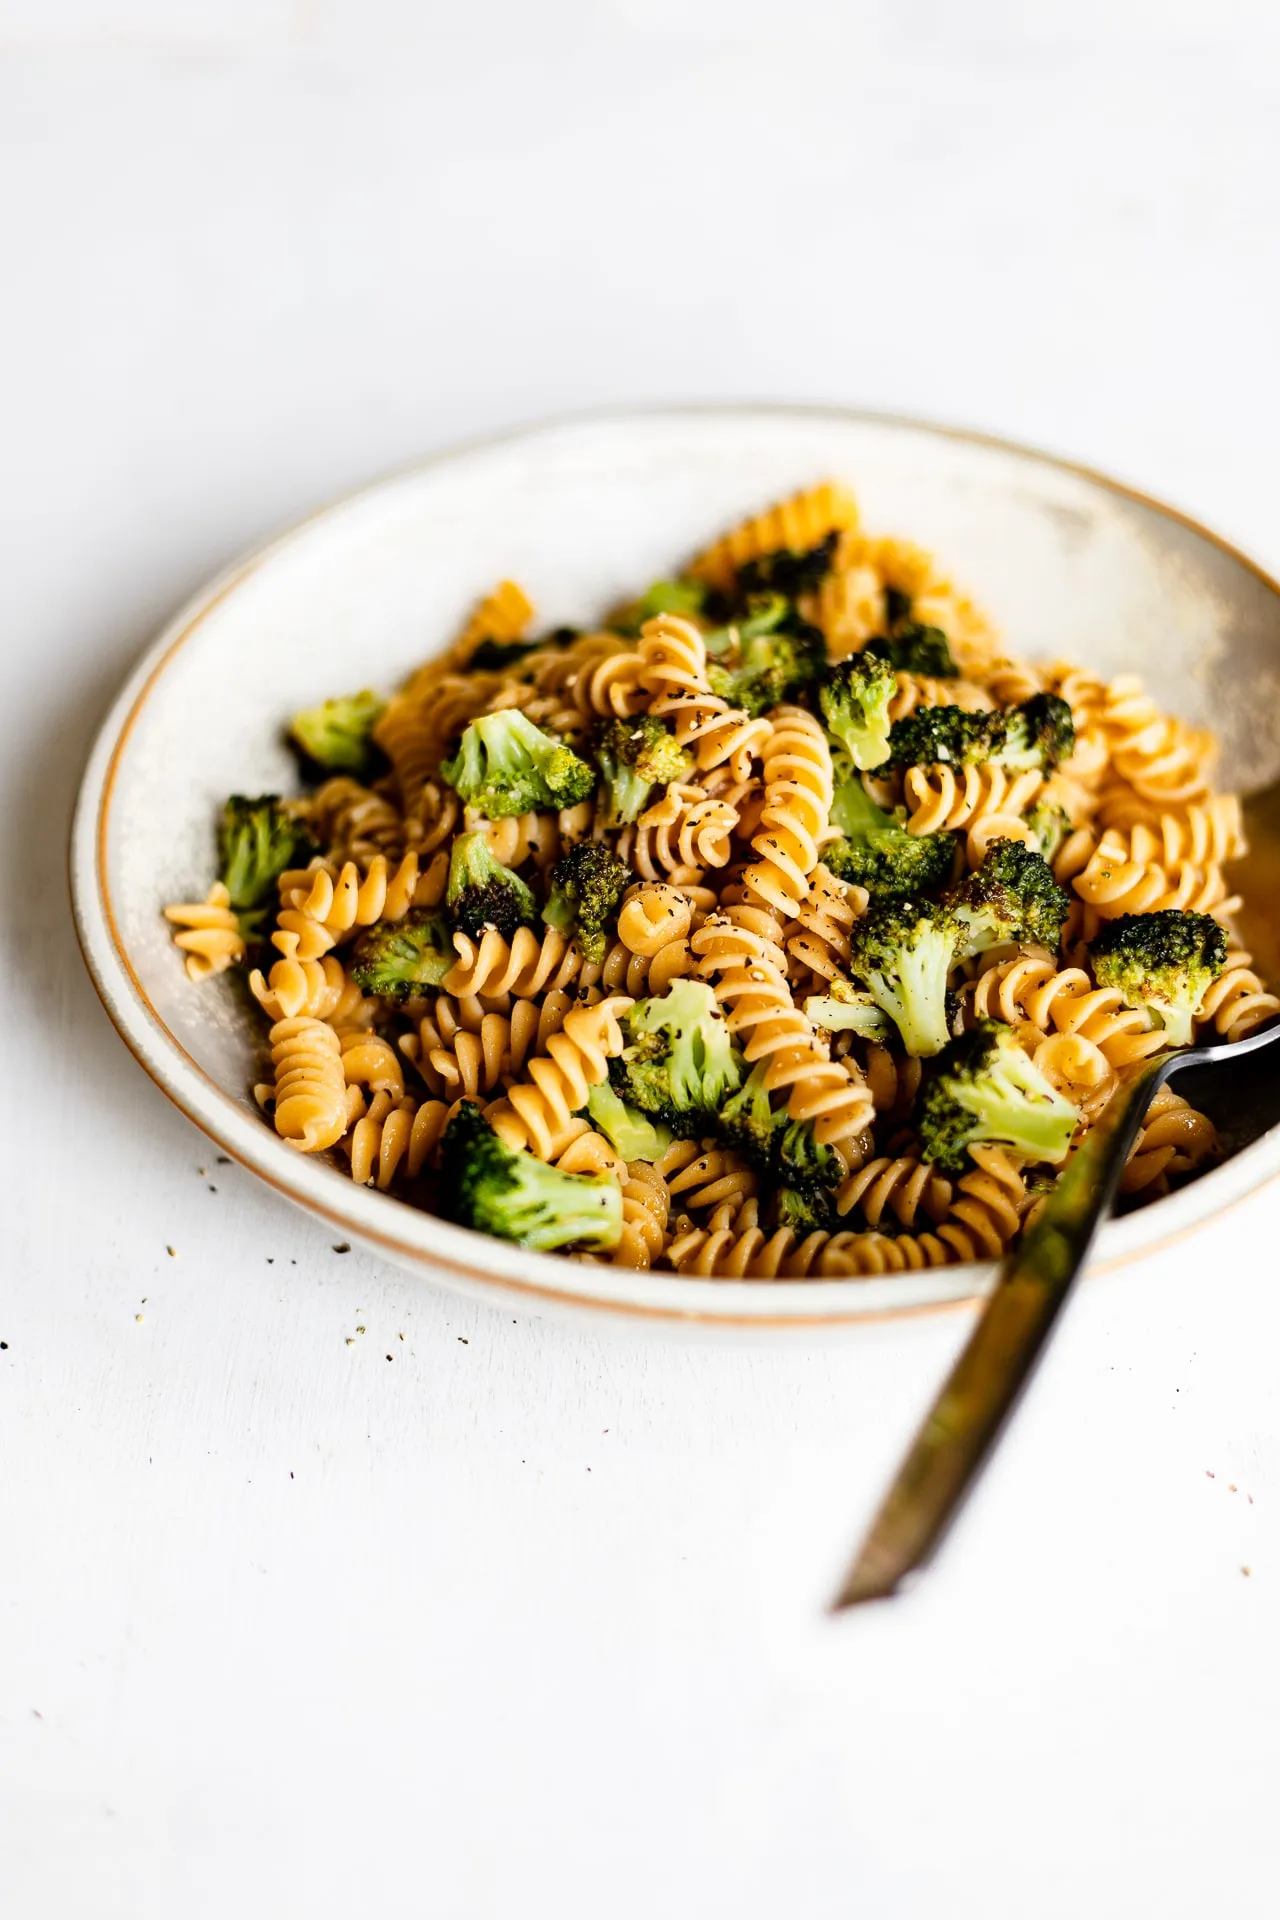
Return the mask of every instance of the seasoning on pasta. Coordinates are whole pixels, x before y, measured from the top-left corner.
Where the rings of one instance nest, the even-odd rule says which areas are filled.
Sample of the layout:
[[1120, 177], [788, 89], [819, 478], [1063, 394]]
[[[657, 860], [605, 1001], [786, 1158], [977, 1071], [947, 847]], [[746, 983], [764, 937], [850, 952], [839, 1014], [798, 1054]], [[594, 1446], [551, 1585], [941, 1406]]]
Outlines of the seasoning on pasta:
[[[1212, 737], [1159, 710], [1135, 679], [1018, 658], [923, 548], [865, 532], [848, 489], [825, 481], [751, 517], [596, 625], [536, 634], [530, 598], [510, 580], [484, 595], [456, 638], [385, 699], [369, 691], [322, 701], [288, 723], [312, 787], [298, 798], [231, 798], [221, 814], [214, 884], [164, 911], [193, 981], [245, 966], [272, 1072], [254, 1091], [281, 1136], [300, 1152], [336, 1151], [354, 1180], [534, 1249], [712, 1278], [855, 1278], [998, 1256], [1034, 1220], [1059, 1172], [1135, 1069], [1202, 1030], [1239, 1039], [1280, 1010], [1235, 937], [1225, 865], [1244, 850], [1238, 799], [1212, 789]], [[1121, 1185], [1129, 1205], [1163, 1194], [1218, 1152], [1213, 1124], [1167, 1089], [1152, 1106]]]

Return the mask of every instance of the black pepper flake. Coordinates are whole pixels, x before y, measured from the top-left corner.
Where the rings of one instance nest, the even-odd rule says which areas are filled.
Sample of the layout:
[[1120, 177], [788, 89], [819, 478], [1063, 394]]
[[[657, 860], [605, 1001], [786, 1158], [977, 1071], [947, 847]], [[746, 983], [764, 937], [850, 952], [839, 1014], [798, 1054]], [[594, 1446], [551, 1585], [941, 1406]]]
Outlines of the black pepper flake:
[[220, 1155], [216, 1157], [216, 1164], [223, 1165], [227, 1165], [231, 1164], [230, 1156]]
[[348, 1254], [351, 1250], [350, 1243], [343, 1242], [332, 1245], [332, 1251], [338, 1254]]
[[461, 1344], [469, 1344], [469, 1339], [462, 1336], [458, 1336], [458, 1339]]
[[8, 1350], [9, 1344], [6, 1340], [0, 1340], [0, 1350]]
[[391, 1362], [393, 1359], [393, 1355], [388, 1352], [385, 1357], [388, 1362]]
[[208, 1190], [212, 1193], [216, 1193], [218, 1188], [212, 1183], [208, 1183]]

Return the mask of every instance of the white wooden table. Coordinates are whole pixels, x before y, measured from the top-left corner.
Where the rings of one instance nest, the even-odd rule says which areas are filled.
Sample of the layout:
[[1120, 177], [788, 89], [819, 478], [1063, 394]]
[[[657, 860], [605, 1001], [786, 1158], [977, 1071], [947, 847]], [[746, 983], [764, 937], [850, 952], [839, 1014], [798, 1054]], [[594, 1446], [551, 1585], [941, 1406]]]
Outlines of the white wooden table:
[[711, 396], [834, 398], [970, 421], [1090, 459], [1185, 504], [1276, 567], [1280, 148], [1276, 13], [1263, 5], [768, 6], [664, 0], [455, 7], [346, 0], [0, 0], [0, 347], [4, 617], [0, 757], [7, 1091], [0, 1371], [0, 1909], [8, 1920], [576, 1916], [1196, 1916], [1273, 1907], [1280, 1724], [1279, 1197], [1264, 1193], [1194, 1241], [1085, 1289], [1009, 1445], [932, 1582], [895, 1608], [831, 1623], [821, 1606], [894, 1456], [966, 1327], [948, 1315], [822, 1348], [673, 1345], [484, 1310], [332, 1246], [330, 1234], [223, 1164], [131, 1064], [95, 1002], [72, 942], [62, 864], [74, 779], [109, 692], [159, 617], [231, 552], [346, 487], [462, 436], [596, 402]]

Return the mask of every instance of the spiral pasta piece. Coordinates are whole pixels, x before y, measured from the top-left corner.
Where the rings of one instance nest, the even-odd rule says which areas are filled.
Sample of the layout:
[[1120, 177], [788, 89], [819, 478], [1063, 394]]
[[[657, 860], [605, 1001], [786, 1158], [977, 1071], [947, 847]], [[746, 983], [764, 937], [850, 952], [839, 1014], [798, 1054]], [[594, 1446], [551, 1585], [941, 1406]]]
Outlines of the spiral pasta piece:
[[842, 1217], [857, 1208], [872, 1229], [879, 1228], [887, 1210], [905, 1229], [914, 1227], [921, 1212], [936, 1224], [946, 1218], [952, 1199], [952, 1186], [928, 1163], [908, 1155], [895, 1158], [881, 1157], [871, 1160], [847, 1176], [836, 1195], [837, 1210]]
[[809, 892], [809, 878], [818, 862], [820, 844], [829, 832], [833, 784], [832, 758], [825, 731], [814, 717], [797, 706], [777, 707], [763, 753], [765, 796], [760, 833], [751, 841], [756, 860], [746, 871], [743, 882], [747, 892], [782, 914], [794, 916]]
[[177, 903], [163, 908], [164, 918], [180, 930], [173, 935], [173, 944], [185, 955], [185, 968], [189, 979], [199, 982], [222, 973], [244, 957], [245, 947], [237, 916], [231, 908], [229, 890], [220, 882], [215, 882], [202, 902]]
[[276, 1022], [269, 1033], [275, 1074], [274, 1088], [263, 1089], [274, 1101], [273, 1121], [277, 1133], [300, 1152], [317, 1152], [334, 1145], [346, 1130], [348, 1110], [347, 1087], [339, 1039], [334, 1030], [319, 1020], [301, 1016]]
[[612, 1254], [612, 1264], [638, 1269], [653, 1267], [664, 1250], [669, 1209], [669, 1200], [664, 1180], [654, 1166], [642, 1161], [628, 1163], [622, 1187], [622, 1228], [619, 1242]]
[[1127, 1006], [1116, 989], [1096, 987], [1082, 968], [1061, 968], [1054, 956], [1034, 947], [1007, 960], [996, 959], [960, 990], [966, 1018], [994, 1018], [1016, 1025], [1027, 1021], [1043, 1035], [1050, 1030], [1083, 1040], [1099, 1050], [1111, 1067], [1120, 1072], [1165, 1049], [1166, 1037], [1147, 1012]]
[[1034, 770], [1012, 772], [992, 762], [956, 768], [946, 765], [908, 768], [904, 777], [904, 796], [908, 810], [907, 831], [919, 835], [971, 827], [981, 818], [999, 815], [1004, 822], [1020, 819], [1039, 797], [1045, 776]]
[[317, 959], [355, 931], [383, 920], [401, 920], [413, 905], [418, 878], [418, 856], [410, 851], [390, 873], [384, 856], [375, 856], [363, 873], [355, 861], [347, 861], [336, 875], [323, 866], [307, 877], [311, 884], [288, 888], [272, 941], [287, 958]]
[[670, 717], [678, 744], [693, 751], [698, 769], [704, 773], [728, 763], [736, 779], [748, 779], [753, 757], [760, 757], [770, 726], [763, 718], [754, 720], [712, 692], [707, 678], [705, 645], [700, 631], [689, 622], [670, 615], [660, 615], [646, 623], [641, 631], [639, 685], [649, 698], [649, 711], [658, 717]]
[[609, 1060], [622, 1053], [623, 1039], [619, 1020], [632, 1004], [625, 996], [612, 996], [594, 1006], [578, 1008], [566, 1017], [562, 1030], [548, 1039], [546, 1054], [529, 1062], [526, 1081], [511, 1087], [501, 1110], [491, 1109], [490, 1122], [508, 1146], [531, 1150], [539, 1159], [553, 1160], [574, 1115], [586, 1106], [590, 1089], [606, 1080]]
[[1266, 988], [1251, 964], [1251, 956], [1242, 949], [1229, 949], [1224, 970], [1210, 985], [1200, 1003], [1198, 1021], [1204, 1027], [1210, 1027], [1221, 1037], [1232, 1041], [1241, 1039], [1280, 1013], [1280, 1000]]
[[624, 828], [617, 837], [616, 851], [644, 880], [665, 882], [676, 887], [693, 885], [702, 879], [708, 870], [725, 866], [730, 858], [730, 837], [739, 820], [736, 809], [722, 800], [711, 798], [701, 786], [672, 782], [658, 801], [648, 808], [634, 825]]
[[975, 1168], [957, 1181], [948, 1217], [937, 1229], [939, 1239], [947, 1243], [958, 1261], [1001, 1258], [1015, 1237], [1027, 1202], [1025, 1183], [1016, 1162], [1005, 1148], [987, 1143], [972, 1145], [969, 1150]]
[[1154, 1096], [1121, 1178], [1120, 1191], [1127, 1195], [1167, 1190], [1171, 1177], [1190, 1174], [1218, 1151], [1218, 1137], [1211, 1121], [1170, 1088], [1164, 1087]]
[[444, 1101], [434, 1100], [418, 1103], [410, 1095], [397, 1099], [389, 1090], [376, 1092], [364, 1113], [353, 1122], [341, 1145], [349, 1157], [351, 1177], [358, 1184], [375, 1186], [382, 1191], [388, 1191], [400, 1172], [414, 1180], [435, 1154], [450, 1111]]
[[1216, 864], [1201, 868], [1183, 861], [1168, 869], [1152, 856], [1156, 843], [1148, 828], [1135, 827], [1128, 838], [1110, 829], [1103, 834], [1086, 866], [1075, 877], [1072, 883], [1075, 893], [1104, 920], [1128, 914], [1174, 909], [1222, 915], [1230, 913], [1240, 902], [1228, 893], [1227, 881]]

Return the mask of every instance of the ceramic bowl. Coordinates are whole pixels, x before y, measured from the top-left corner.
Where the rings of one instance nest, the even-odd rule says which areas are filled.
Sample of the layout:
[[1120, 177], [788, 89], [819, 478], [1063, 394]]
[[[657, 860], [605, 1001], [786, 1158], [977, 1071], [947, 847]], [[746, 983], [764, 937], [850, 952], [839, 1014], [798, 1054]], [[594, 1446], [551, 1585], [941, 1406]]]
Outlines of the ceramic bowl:
[[[1170, 710], [1219, 729], [1233, 784], [1250, 787], [1280, 773], [1274, 715], [1280, 711], [1280, 589], [1246, 559], [1181, 516], [1092, 472], [973, 434], [834, 410], [753, 407], [679, 410], [573, 420], [453, 452], [329, 507], [228, 569], [195, 597], [150, 646], [110, 711], [87, 764], [73, 828], [70, 877], [84, 957], [108, 1012], [139, 1064], [219, 1147], [343, 1234], [432, 1279], [508, 1301], [771, 1328], [833, 1326], [970, 1298], [990, 1284], [991, 1268], [971, 1265], [881, 1278], [771, 1283], [699, 1280], [575, 1263], [472, 1234], [366, 1188], [321, 1157], [303, 1158], [275, 1137], [249, 1097], [261, 1039], [232, 980], [191, 985], [169, 940], [160, 905], [204, 890], [212, 877], [212, 820], [225, 794], [292, 788], [296, 773], [280, 738], [281, 719], [300, 706], [367, 683], [389, 686], [447, 641], [478, 594], [504, 575], [526, 584], [545, 624], [577, 623], [666, 571], [695, 545], [771, 499], [828, 474], [853, 484], [867, 525], [924, 543], [994, 616], [1018, 655], [1073, 658], [1107, 673], [1136, 669]], [[1228, 1122], [1229, 1158], [1177, 1192], [1105, 1226], [1098, 1246], [1101, 1264], [1139, 1255], [1208, 1218], [1280, 1169], [1280, 1103], [1268, 1076]]]

